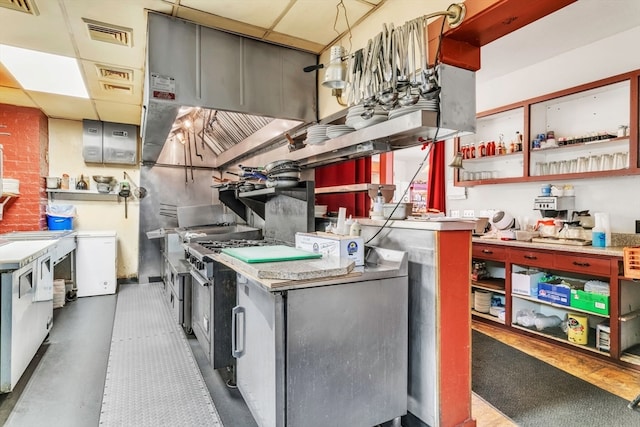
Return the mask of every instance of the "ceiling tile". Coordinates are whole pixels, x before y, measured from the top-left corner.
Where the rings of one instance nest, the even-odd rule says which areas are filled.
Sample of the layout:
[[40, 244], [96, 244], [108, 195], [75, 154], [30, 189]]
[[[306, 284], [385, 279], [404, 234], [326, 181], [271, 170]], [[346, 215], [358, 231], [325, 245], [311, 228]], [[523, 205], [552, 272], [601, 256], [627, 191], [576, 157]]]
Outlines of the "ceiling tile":
[[71, 57], [75, 57], [75, 53], [65, 21], [63, 12], [60, 7], [58, 1], [36, 0], [36, 4], [40, 13], [38, 16], [3, 8], [0, 8], [0, 20], [1, 24], [0, 35], [0, 43], [23, 48]]
[[57, 95], [39, 92], [33, 92], [29, 91], [28, 93], [47, 116], [51, 118], [62, 118], [76, 120], [81, 120], [85, 118], [90, 119], [95, 119], [96, 117], [92, 103], [90, 99], [81, 98]]
[[[180, 4], [186, 7], [203, 11], [253, 25], [268, 29], [272, 27], [274, 23], [278, 18], [288, 7], [290, 0], [253, 0], [249, 1], [227, 0], [181, 0]], [[324, 1], [316, 1], [316, 3], [324, 3]]]
[[0, 86], [0, 100], [2, 100], [0, 103], [4, 104], [20, 106], [36, 108], [39, 108], [38, 105], [33, 102], [25, 92], [20, 89], [15, 88], [3, 87]]
[[95, 103], [98, 114], [99, 120], [117, 123], [140, 125], [141, 110], [141, 105], [128, 105], [116, 102], [103, 101], [97, 100]]
[[[292, 35], [325, 45], [331, 43], [334, 39], [347, 30], [344, 9], [340, 7], [336, 27], [337, 32], [333, 30], [337, 11], [336, 5], [338, 1], [297, 0], [287, 15], [273, 29], [278, 32]], [[356, 0], [344, 0], [348, 21], [351, 26], [372, 9], [372, 6]]]

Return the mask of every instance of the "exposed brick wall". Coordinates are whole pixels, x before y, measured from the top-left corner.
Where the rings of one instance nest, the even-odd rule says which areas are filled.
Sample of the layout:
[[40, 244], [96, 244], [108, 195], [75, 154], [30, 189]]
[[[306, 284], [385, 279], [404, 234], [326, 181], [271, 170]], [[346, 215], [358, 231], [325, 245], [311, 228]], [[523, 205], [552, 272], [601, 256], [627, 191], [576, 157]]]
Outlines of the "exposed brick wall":
[[45, 212], [47, 201], [44, 177], [48, 175], [48, 118], [38, 109], [0, 104], [0, 125], [6, 125], [0, 131], [9, 133], [12, 135], [0, 137], [0, 142], [3, 146], [4, 178], [13, 178], [19, 180], [20, 196], [5, 207], [2, 221], [0, 221], [0, 232], [41, 230], [46, 228], [46, 221]]

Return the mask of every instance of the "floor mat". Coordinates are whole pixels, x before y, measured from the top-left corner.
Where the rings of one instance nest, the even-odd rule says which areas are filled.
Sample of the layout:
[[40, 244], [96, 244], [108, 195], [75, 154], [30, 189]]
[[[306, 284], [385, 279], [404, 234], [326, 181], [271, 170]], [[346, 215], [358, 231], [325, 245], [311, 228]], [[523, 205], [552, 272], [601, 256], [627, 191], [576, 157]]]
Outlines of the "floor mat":
[[640, 426], [640, 413], [627, 408], [628, 401], [621, 398], [481, 333], [473, 330], [472, 367], [472, 390], [510, 418], [520, 426], [560, 426], [564, 427], [592, 425], [611, 426]]
[[171, 316], [170, 308], [163, 298], [162, 284], [132, 284], [119, 287], [118, 297], [100, 420], [100, 425], [107, 426], [125, 425], [130, 426], [222, 426], [221, 422], [185, 336], [180, 327]]

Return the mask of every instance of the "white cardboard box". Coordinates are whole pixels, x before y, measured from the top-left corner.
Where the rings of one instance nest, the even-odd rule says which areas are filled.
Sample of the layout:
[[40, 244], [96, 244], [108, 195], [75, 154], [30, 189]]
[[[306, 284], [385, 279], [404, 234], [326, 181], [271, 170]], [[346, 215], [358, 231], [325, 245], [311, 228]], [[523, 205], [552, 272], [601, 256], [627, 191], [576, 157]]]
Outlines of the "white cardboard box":
[[524, 271], [512, 272], [511, 289], [511, 293], [529, 296], [537, 297], [538, 293], [538, 283], [541, 278], [544, 277], [544, 273], [536, 270], [522, 270]]
[[343, 235], [337, 235], [326, 233], [306, 233], [298, 232], [295, 236], [295, 247], [299, 249], [320, 253], [327, 257], [335, 256], [348, 258], [354, 261], [356, 266], [364, 266], [364, 242], [363, 237]]

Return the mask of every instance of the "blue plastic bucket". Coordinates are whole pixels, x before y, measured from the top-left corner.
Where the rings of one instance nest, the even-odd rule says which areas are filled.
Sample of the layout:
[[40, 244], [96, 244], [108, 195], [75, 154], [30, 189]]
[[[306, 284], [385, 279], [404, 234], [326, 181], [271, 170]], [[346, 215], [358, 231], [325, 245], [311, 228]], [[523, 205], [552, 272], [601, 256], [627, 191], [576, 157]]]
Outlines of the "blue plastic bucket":
[[47, 215], [47, 224], [49, 230], [72, 230], [72, 225], [73, 217], [61, 217], [57, 216]]

